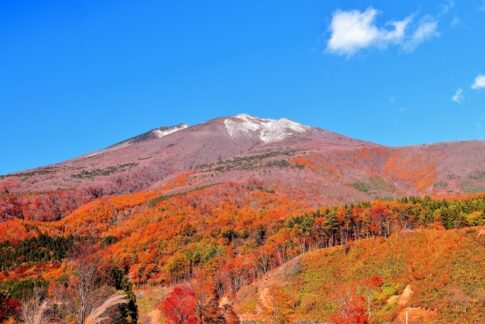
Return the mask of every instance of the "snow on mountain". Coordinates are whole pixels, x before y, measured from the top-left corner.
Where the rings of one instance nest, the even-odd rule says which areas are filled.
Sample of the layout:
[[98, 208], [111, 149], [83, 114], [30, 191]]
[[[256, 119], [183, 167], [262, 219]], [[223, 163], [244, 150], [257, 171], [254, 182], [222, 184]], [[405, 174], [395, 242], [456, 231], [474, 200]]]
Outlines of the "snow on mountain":
[[257, 135], [259, 139], [264, 143], [279, 142], [292, 135], [305, 132], [311, 129], [310, 127], [302, 125], [285, 118], [279, 119], [267, 119], [254, 117], [246, 114], [241, 114], [224, 120], [224, 123], [227, 133], [233, 138], [246, 135], [253, 133]]
[[189, 174], [185, 187], [200, 187], [215, 183], [257, 181], [269, 187], [277, 185], [279, 189], [294, 194], [293, 189], [298, 187], [302, 196], [328, 204], [361, 200], [378, 195], [389, 197], [423, 194], [470, 193], [484, 191], [485, 179], [476, 175], [484, 173], [485, 141], [452, 143], [394, 148], [361, 141], [321, 129], [302, 125], [287, 119], [265, 119], [242, 114], [237, 116], [217, 118], [189, 127], [184, 124], [156, 128], [103, 149], [68, 161], [49, 166], [0, 177], [0, 187], [16, 193], [41, 193], [46, 202], [36, 217], [51, 217], [58, 214], [57, 207], [48, 203], [53, 195], [66, 191], [66, 198], [76, 202], [62, 212], [63, 216], [89, 199], [94, 199], [101, 195], [122, 194], [136, 191], [161, 188], [180, 175]]
[[86, 158], [97, 156], [103, 153], [106, 153], [114, 150], [118, 150], [124, 148], [136, 143], [142, 142], [147, 140], [161, 138], [181, 130], [185, 129], [189, 127], [187, 124], [180, 124], [176, 126], [163, 127], [157, 128], [150, 131], [129, 139], [116, 144], [101, 150], [96, 151], [82, 156]]
[[161, 138], [168, 135], [181, 130], [185, 129], [189, 127], [187, 124], [182, 124], [174, 127], [157, 129], [153, 130], [153, 133], [159, 138]]

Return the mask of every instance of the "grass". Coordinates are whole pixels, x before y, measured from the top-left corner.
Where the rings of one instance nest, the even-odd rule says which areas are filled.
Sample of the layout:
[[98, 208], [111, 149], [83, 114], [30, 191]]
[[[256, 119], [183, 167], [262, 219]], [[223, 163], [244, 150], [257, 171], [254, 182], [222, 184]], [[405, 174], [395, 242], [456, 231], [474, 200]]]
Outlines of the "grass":
[[485, 192], [485, 186], [478, 184], [473, 181], [467, 180], [466, 180], [461, 183], [461, 188], [464, 193], [469, 194], [481, 192]]
[[168, 293], [170, 289], [166, 287], [152, 287], [143, 290], [139, 290], [135, 292], [137, 296], [137, 303], [140, 321], [140, 322], [149, 323], [149, 314], [153, 312], [156, 307], [157, 302], [165, 298]]
[[89, 170], [83, 170], [79, 173], [71, 175], [73, 178], [86, 179], [91, 179], [95, 177], [104, 176], [108, 176], [115, 173], [119, 172], [126, 171], [139, 164], [135, 162], [131, 162], [133, 163], [120, 164], [122, 165], [109, 166], [105, 168], [97, 168]]
[[351, 184], [352, 187], [357, 190], [366, 193], [370, 193], [371, 189], [372, 189], [369, 183], [363, 182], [355, 182]]
[[10, 177], [19, 177], [25, 179], [34, 176], [39, 175], [43, 175], [52, 173], [56, 173], [56, 171], [51, 167], [46, 167], [44, 168], [38, 169], [36, 170], [23, 172], [19, 173], [3, 175], [0, 175], [0, 179], [2, 179]]
[[216, 185], [217, 184], [208, 184], [210, 185], [206, 185], [194, 188], [187, 191], [180, 192], [171, 194], [162, 195], [150, 201], [148, 204], [151, 208], [156, 207], [156, 206], [159, 202], [167, 200], [173, 197], [186, 195], [187, 194], [197, 191], [212, 187]]
[[388, 192], [392, 192], [391, 193], [396, 191], [396, 187], [392, 184], [387, 182], [383, 179], [379, 177], [370, 177], [368, 182], [360, 181], [355, 182], [350, 185], [357, 190], [368, 194], [376, 196], [378, 192], [382, 192], [383, 191]]
[[468, 178], [475, 180], [481, 180], [485, 179], [485, 171], [481, 170], [472, 173], [468, 175]]
[[225, 172], [235, 170], [252, 170], [265, 167], [277, 167], [281, 168], [292, 167], [286, 159], [282, 159], [276, 160], [277, 157], [291, 157], [295, 152], [287, 150], [288, 151], [269, 151], [258, 154], [237, 157], [211, 164], [197, 166], [202, 170], [208, 172], [216, 171], [219, 172]]
[[153, 208], [154, 207], [160, 202], [168, 199], [176, 195], [172, 194], [168, 194], [170, 195], [163, 195], [154, 199], [149, 202], [149, 206]]

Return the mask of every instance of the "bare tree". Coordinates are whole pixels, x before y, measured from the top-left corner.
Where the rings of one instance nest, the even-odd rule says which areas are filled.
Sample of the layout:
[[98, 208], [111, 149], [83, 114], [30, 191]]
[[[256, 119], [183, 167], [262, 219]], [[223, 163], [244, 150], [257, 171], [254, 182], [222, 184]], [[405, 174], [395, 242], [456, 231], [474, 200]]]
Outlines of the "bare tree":
[[77, 279], [77, 290], [79, 299], [78, 308], [78, 320], [80, 324], [85, 324], [87, 315], [92, 310], [93, 306], [92, 296], [95, 289], [95, 286], [97, 263], [95, 260], [90, 260], [86, 257], [83, 256], [77, 260], [76, 265], [75, 272]]
[[74, 276], [63, 288], [60, 295], [60, 299], [58, 303], [62, 309], [63, 317], [70, 319], [76, 323], [81, 324], [95, 323], [106, 310], [112, 306], [126, 302], [126, 295], [114, 294], [114, 289], [107, 286], [98, 274], [98, 262], [94, 259], [88, 256], [88, 252], [84, 251], [74, 261]]
[[448, 300], [449, 304], [456, 308], [458, 310], [464, 313], [466, 313], [468, 310], [473, 299], [468, 296], [464, 291], [457, 287], [453, 287], [453, 288], [448, 289], [449, 295]]
[[45, 310], [46, 312], [48, 306], [48, 302], [46, 298], [44, 298], [44, 292], [36, 287], [32, 293], [31, 298], [23, 302], [22, 307], [22, 317], [25, 323], [30, 324], [39, 324], [43, 323], [44, 316]]

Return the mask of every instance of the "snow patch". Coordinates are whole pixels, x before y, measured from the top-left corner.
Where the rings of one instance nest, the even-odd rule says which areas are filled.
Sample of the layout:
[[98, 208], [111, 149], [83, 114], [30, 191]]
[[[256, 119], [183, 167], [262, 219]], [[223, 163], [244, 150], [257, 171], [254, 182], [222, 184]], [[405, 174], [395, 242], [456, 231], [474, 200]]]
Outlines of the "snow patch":
[[[158, 129], [150, 130], [157, 138], [161, 138], [168, 135], [187, 128], [190, 127], [186, 124], [182, 124], [172, 127], [163, 127]], [[127, 147], [133, 144], [133, 139], [129, 139], [113, 146], [84, 155], [81, 157], [87, 158], [92, 157], [115, 150], [121, 149], [122, 148]], [[139, 136], [146, 135], [143, 134]]]
[[181, 125], [169, 128], [157, 129], [153, 130], [153, 133], [159, 138], [161, 138], [168, 135], [181, 130], [188, 128], [188, 125], [184, 124], [181, 124]]
[[224, 120], [226, 130], [232, 138], [242, 135], [256, 134], [260, 140], [265, 143], [277, 142], [282, 140], [289, 136], [299, 133], [302, 133], [310, 130], [310, 127], [302, 125], [285, 118], [274, 120], [276, 119], [268, 119], [258, 118], [245, 114], [241, 114], [234, 117]]

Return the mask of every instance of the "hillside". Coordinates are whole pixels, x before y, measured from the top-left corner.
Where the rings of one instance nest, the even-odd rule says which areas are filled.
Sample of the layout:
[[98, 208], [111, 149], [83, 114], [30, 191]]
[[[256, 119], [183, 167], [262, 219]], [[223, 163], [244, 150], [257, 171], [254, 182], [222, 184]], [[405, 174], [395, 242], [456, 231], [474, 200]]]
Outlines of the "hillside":
[[[394, 240], [392, 234], [426, 228], [443, 228], [436, 233], [447, 233], [446, 229], [484, 225], [485, 195], [453, 196], [442, 199], [412, 197], [399, 200], [380, 200], [314, 209], [305, 202], [258, 182], [243, 185], [236, 183], [212, 185], [174, 193], [174, 186], [183, 185], [185, 176], [158, 190], [125, 195], [102, 197], [84, 205], [61, 220], [46, 222], [13, 219], [0, 223], [1, 238], [0, 243], [0, 294], [4, 290], [7, 295], [24, 298], [26, 289], [32, 285], [49, 286], [49, 291], [57, 291], [61, 282], [70, 287], [65, 275], [72, 274], [80, 252], [95, 260], [101, 274], [122, 273], [134, 288], [167, 287], [191, 282], [195, 290], [204, 292], [204, 316], [224, 317], [234, 313], [216, 305], [232, 299], [246, 286], [260, 279], [268, 272], [307, 252], [327, 247], [342, 256], [340, 245], [350, 248], [349, 255], [359, 250], [353, 248], [354, 241], [371, 238], [368, 244], [374, 248], [381, 238], [391, 237], [390, 242]], [[417, 262], [428, 262], [426, 256], [442, 257], [437, 247], [422, 254], [416, 254]], [[463, 250], [481, 257], [481, 249], [463, 246]], [[236, 305], [236, 314], [247, 314], [247, 306]], [[470, 282], [470, 289], [475, 290], [482, 287], [482, 282]], [[372, 267], [372, 252], [361, 259]], [[357, 272], [349, 273], [348, 281], [355, 275], [356, 285], [361, 278]], [[409, 241], [402, 248], [403, 252], [416, 243]], [[480, 271], [474, 268], [469, 272], [474, 276], [481, 276]], [[389, 253], [399, 255], [398, 244]], [[397, 280], [394, 272], [393, 277], [385, 278], [388, 282]], [[401, 281], [395, 281], [400, 284], [393, 293], [401, 289]], [[387, 264], [375, 267], [382, 270]], [[462, 274], [465, 281], [468, 275]]]
[[371, 307], [371, 321], [377, 323], [391, 322], [404, 323], [406, 309], [410, 323], [482, 323], [485, 318], [485, 228], [448, 230], [416, 230], [397, 233], [387, 238], [367, 239], [352, 243], [346, 251], [342, 246], [309, 252], [270, 272], [252, 285], [242, 288], [237, 294], [235, 310], [243, 320], [261, 320], [265, 322], [292, 322], [304, 321], [311, 323], [332, 321], [353, 323], [362, 313], [366, 319], [367, 306]]
[[198, 125], [190, 126], [183, 124], [171, 127], [161, 127], [104, 149], [62, 163], [0, 177], [0, 219], [7, 219], [12, 217], [36, 220], [58, 220], [88, 201], [107, 195], [129, 193], [160, 188], [183, 174], [187, 180], [175, 190], [182, 191], [219, 183], [246, 183], [257, 181], [298, 198], [315, 207], [324, 204], [339, 204], [382, 197], [393, 198], [415, 195], [434, 194], [458, 194], [485, 191], [485, 171], [481, 162], [485, 160], [485, 142], [461, 142], [405, 147], [389, 147], [349, 138], [339, 134], [313, 127], [302, 125], [286, 119], [265, 119], [244, 115], [221, 117]]

